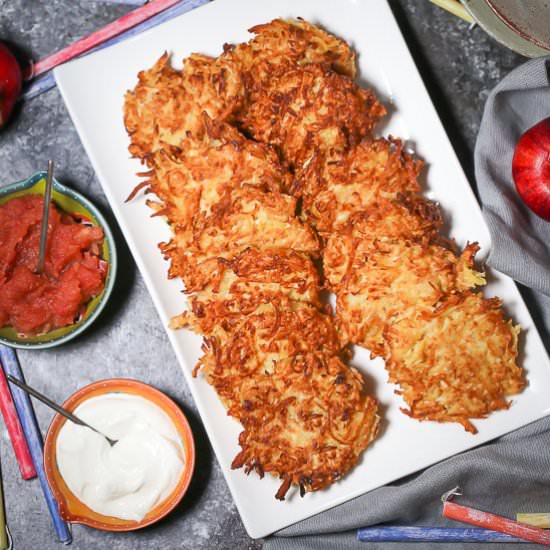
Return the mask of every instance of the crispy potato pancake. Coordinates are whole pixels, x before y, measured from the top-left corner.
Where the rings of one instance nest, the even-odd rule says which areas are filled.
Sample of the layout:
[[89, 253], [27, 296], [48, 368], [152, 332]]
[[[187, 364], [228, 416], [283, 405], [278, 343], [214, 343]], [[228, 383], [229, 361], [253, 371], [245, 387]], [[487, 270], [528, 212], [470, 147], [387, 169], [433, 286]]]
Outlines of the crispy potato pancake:
[[147, 191], [155, 194], [161, 202], [157, 205], [151, 204], [159, 215], [164, 215], [171, 223], [185, 229], [192, 224], [198, 213], [209, 217], [220, 204], [225, 204], [232, 190], [239, 188], [254, 187], [266, 192], [281, 192], [288, 186], [289, 176], [282, 168], [275, 153], [268, 146], [248, 140], [234, 128], [227, 124], [214, 122], [206, 114], [202, 115], [205, 131], [200, 139], [186, 139], [177, 147], [168, 147], [152, 154], [151, 159], [152, 170], [148, 173], [149, 179], [138, 187], [147, 187]]
[[330, 159], [344, 152], [370, 133], [374, 125], [386, 111], [371, 90], [361, 90], [350, 78], [334, 72], [320, 65], [305, 65], [273, 77], [259, 90], [257, 98], [238, 117], [240, 125], [257, 140], [277, 147], [291, 167], [299, 166], [315, 153]]
[[405, 239], [424, 244], [437, 240], [437, 233], [442, 223], [441, 214], [438, 205], [418, 195], [410, 194], [398, 195], [397, 200], [382, 199], [365, 210], [349, 216], [347, 224], [339, 231], [330, 233], [323, 249], [323, 263], [326, 287], [332, 290], [336, 290], [355, 265], [362, 266], [365, 262], [369, 247], [375, 241], [392, 241], [396, 239]]
[[230, 120], [233, 114], [240, 109], [244, 99], [244, 86], [236, 63], [231, 57], [223, 55], [216, 59], [199, 54], [193, 54], [184, 60], [184, 68], [180, 71], [171, 67], [168, 54], [164, 53], [153, 67], [138, 74], [138, 83], [134, 90], [126, 92], [124, 108], [124, 123], [131, 140], [129, 151], [133, 156], [147, 160], [150, 154], [161, 149], [166, 145], [179, 145], [188, 136], [200, 137], [204, 131], [202, 115], [205, 111], [213, 120]]
[[490, 412], [508, 408], [510, 404], [504, 397], [520, 392], [525, 385], [522, 369], [516, 365], [517, 351], [517, 339], [520, 328], [503, 319], [500, 298], [484, 299], [479, 293], [466, 292], [450, 296], [435, 312], [419, 317], [408, 317], [390, 327], [386, 334], [389, 350], [386, 362], [391, 381], [399, 383], [403, 397], [409, 408], [405, 413], [420, 420], [427, 420], [459, 422], [468, 432], [477, 433], [476, 429], [469, 419], [486, 417]]
[[295, 215], [296, 209], [296, 202], [294, 198], [284, 194], [264, 192], [253, 187], [234, 190], [229, 195], [228, 199], [217, 204], [210, 216], [200, 215], [195, 222], [193, 230], [194, 241], [200, 249], [211, 252], [216, 251], [220, 252], [232, 248], [240, 249], [250, 246], [265, 248], [285, 248], [317, 255], [318, 249], [318, 241], [313, 231], [307, 226], [302, 224]]
[[229, 414], [240, 419], [245, 412], [262, 406], [261, 399], [255, 403], [245, 397], [248, 387], [266, 384], [266, 375], [271, 373], [275, 365], [282, 360], [300, 354], [315, 352], [335, 356], [342, 354], [343, 347], [334, 325], [332, 317], [303, 302], [289, 301], [284, 308], [279, 308], [277, 303], [263, 304], [253, 313], [241, 319], [238, 325], [229, 333], [221, 326], [216, 326], [213, 334], [206, 339], [206, 352], [197, 365], [196, 372], [201, 369], [209, 382], [215, 387]]
[[335, 161], [329, 163], [323, 155], [317, 155], [297, 172], [291, 193], [303, 199], [303, 218], [318, 230], [321, 235], [327, 235], [340, 230], [346, 225], [350, 217], [355, 213], [375, 210], [372, 206], [385, 199], [398, 200], [403, 197], [417, 194], [420, 190], [418, 177], [423, 166], [423, 162], [406, 153], [400, 140], [382, 138], [374, 140], [364, 140]]
[[250, 102], [256, 101], [258, 94], [271, 79], [291, 69], [310, 64], [322, 64], [341, 74], [354, 78], [356, 71], [356, 55], [346, 42], [301, 19], [284, 20], [276, 19], [268, 23], [257, 25], [248, 30], [257, 35], [247, 43], [225, 47], [226, 53], [240, 64], [241, 75], [246, 87]]
[[344, 365], [337, 357], [311, 353], [277, 361], [271, 374], [265, 376], [269, 383], [268, 388], [259, 391], [262, 405], [240, 418], [245, 428], [238, 439], [242, 449], [231, 464], [233, 468], [244, 467], [247, 474], [254, 469], [261, 477], [266, 472], [276, 476], [283, 480], [275, 497], [283, 501], [291, 484], [299, 485], [302, 496], [307, 492], [322, 489], [344, 476], [358, 461], [361, 454], [374, 438], [377, 432], [379, 421], [376, 402], [372, 397], [365, 395], [362, 378], [357, 371]]
[[318, 239], [310, 228], [302, 224], [295, 216], [295, 199], [289, 196], [276, 193], [266, 193], [254, 187], [234, 189], [223, 202], [215, 205], [210, 216], [197, 213], [192, 228], [187, 229], [173, 228], [174, 236], [170, 242], [159, 245], [166, 259], [172, 260], [169, 270], [169, 278], [181, 277], [184, 281], [188, 292], [194, 292], [203, 288], [211, 281], [212, 277], [219, 277], [219, 260], [230, 261], [248, 248], [256, 248], [260, 250], [291, 250], [317, 257], [319, 253]]
[[417, 318], [433, 310], [450, 294], [468, 289], [485, 283], [484, 275], [474, 270], [474, 256], [478, 248], [477, 244], [469, 245], [459, 258], [450, 250], [434, 243], [419, 243], [402, 239], [377, 241], [357, 243], [358, 247], [353, 254], [349, 269], [335, 290], [337, 295], [337, 319], [345, 340], [358, 344], [370, 350], [373, 356], [383, 356], [385, 352], [385, 333], [388, 328], [402, 319], [412, 317]]
[[205, 288], [189, 297], [190, 310], [171, 320], [171, 328], [186, 327], [205, 335], [212, 335], [218, 325], [227, 332], [231, 332], [248, 315], [252, 314], [263, 304], [276, 304], [278, 308], [288, 307], [290, 300], [307, 303], [321, 310], [322, 306], [319, 297], [319, 276], [310, 258], [306, 255], [291, 251], [265, 251], [249, 248], [230, 261], [219, 261], [219, 277], [211, 281]]
[[248, 472], [255, 469], [262, 477], [265, 471], [281, 478], [283, 482], [276, 496], [282, 500], [292, 483], [299, 485], [301, 492], [317, 490], [337, 480], [356, 464], [359, 456], [375, 435], [378, 423], [376, 400], [365, 395], [362, 377], [353, 369], [346, 366], [338, 356], [344, 352], [331, 317], [304, 303], [290, 302], [282, 309], [272, 302], [260, 307], [228, 332], [218, 327], [213, 336], [205, 339], [205, 353], [198, 366], [216, 390], [231, 416], [237, 418], [245, 428], [239, 439], [242, 449], [233, 462], [233, 468], [245, 467]]

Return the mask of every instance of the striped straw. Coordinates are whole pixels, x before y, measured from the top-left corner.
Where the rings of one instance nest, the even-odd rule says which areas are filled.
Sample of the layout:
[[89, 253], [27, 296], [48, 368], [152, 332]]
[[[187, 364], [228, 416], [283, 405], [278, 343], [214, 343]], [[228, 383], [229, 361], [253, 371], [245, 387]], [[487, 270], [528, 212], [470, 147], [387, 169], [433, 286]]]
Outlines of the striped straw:
[[397, 526], [386, 525], [362, 528], [357, 531], [357, 539], [362, 542], [448, 542], [465, 542], [472, 543], [476, 542], [497, 543], [525, 543], [529, 542], [503, 533], [487, 529], [475, 528], [459, 528], [411, 526]]
[[[29, 446], [30, 451], [48, 509], [50, 513], [55, 531], [60, 542], [70, 544], [72, 537], [68, 526], [60, 516], [58, 505], [51, 491], [47, 481], [43, 464], [43, 439], [29, 397], [23, 390], [14, 386], [12, 390], [13, 399]], [[0, 345], [0, 360], [6, 373], [24, 381], [24, 379], [15, 351], [7, 346]]]
[[443, 508], [442, 515], [447, 518], [507, 534], [519, 538], [546, 546], [550, 546], [550, 533], [539, 528], [520, 523], [509, 518], [501, 516], [466, 506], [457, 504], [450, 500], [454, 496], [462, 494], [459, 487], [455, 488], [447, 492], [441, 497], [443, 502]]
[[178, 3], [180, 0], [154, 0], [144, 5], [135, 9], [121, 17], [53, 54], [35, 63], [30, 77], [39, 75], [49, 70], [58, 65], [78, 56], [111, 38], [133, 27], [147, 19], [172, 6]]
[[6, 522], [5, 505], [5, 501], [3, 493], [3, 486], [1, 474], [1, 467], [0, 469], [0, 550], [8, 550], [9, 546], [8, 536]]
[[516, 520], [519, 522], [538, 527], [543, 528], [550, 528], [550, 513], [546, 512], [540, 513], [516, 513]]
[[[87, 53], [91, 53], [118, 43], [143, 32], [157, 25], [167, 21], [179, 15], [187, 12], [209, 2], [209, 0], [182, 0], [182, 1], [126, 31], [98, 45]], [[21, 99], [25, 100], [29, 100], [53, 88], [56, 84], [52, 71], [48, 72], [30, 81], [24, 90]]]
[[8, 385], [4, 370], [0, 367], [0, 411], [4, 420], [22, 477], [26, 480], [36, 477], [36, 473], [28, 445], [24, 434], [21, 425]]

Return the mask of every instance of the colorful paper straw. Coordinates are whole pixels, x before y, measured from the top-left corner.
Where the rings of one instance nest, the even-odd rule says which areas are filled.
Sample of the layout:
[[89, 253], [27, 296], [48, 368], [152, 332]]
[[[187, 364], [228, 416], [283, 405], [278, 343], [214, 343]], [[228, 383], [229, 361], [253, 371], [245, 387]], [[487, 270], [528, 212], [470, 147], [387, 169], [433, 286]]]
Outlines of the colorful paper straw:
[[[58, 505], [47, 482], [43, 462], [43, 442], [40, 430], [28, 395], [18, 387], [12, 385], [12, 396], [21, 422], [40, 483], [52, 520], [55, 531], [60, 542], [69, 544], [72, 539], [68, 525], [64, 522], [59, 513]], [[4, 345], [0, 345], [0, 360], [6, 373], [24, 381], [17, 357], [14, 350]]]
[[[123, 41], [131, 37], [139, 34], [155, 26], [209, 2], [211, 0], [183, 0], [177, 4], [152, 17], [115, 37], [108, 40], [86, 53], [91, 53]], [[56, 85], [53, 73], [50, 71], [32, 80], [25, 87], [21, 99], [25, 100], [29, 100], [51, 89]]]
[[87, 51], [113, 37], [133, 27], [147, 19], [172, 6], [178, 3], [181, 0], [152, 0], [151, 2], [128, 13], [96, 31], [53, 54], [43, 59], [36, 62], [33, 67], [32, 76], [37, 76], [51, 69], [56, 66], [82, 54]]
[[19, 467], [23, 479], [27, 480], [36, 477], [36, 472], [23, 430], [10, 392], [5, 374], [2, 368], [0, 368], [0, 411], [3, 417]]
[[3, 492], [2, 473], [0, 467], [0, 550], [6, 550], [9, 548], [9, 544], [6, 524], [5, 503]]
[[534, 526], [542, 528], [550, 528], [550, 513], [517, 513], [516, 518], [517, 521], [523, 523]]
[[420, 527], [414, 526], [395, 526], [385, 525], [362, 528], [357, 531], [357, 537], [359, 541], [364, 542], [474, 542], [525, 543], [529, 542], [506, 534], [487, 529], [473, 528]]
[[520, 523], [508, 518], [461, 505], [448, 501], [444, 501], [443, 506], [443, 516], [447, 518], [508, 534], [516, 537], [547, 546], [550, 546], [550, 533], [539, 528]]

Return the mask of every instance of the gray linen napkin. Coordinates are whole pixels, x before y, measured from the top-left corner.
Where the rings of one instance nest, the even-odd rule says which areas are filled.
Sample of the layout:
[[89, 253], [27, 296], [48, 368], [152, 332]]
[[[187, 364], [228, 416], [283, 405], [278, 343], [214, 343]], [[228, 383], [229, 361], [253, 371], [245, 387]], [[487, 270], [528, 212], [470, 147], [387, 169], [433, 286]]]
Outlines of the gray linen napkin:
[[[454, 550], [473, 550], [487, 548], [488, 544], [394, 543], [361, 543], [356, 540], [356, 528], [383, 523], [424, 526], [457, 526], [461, 525], [441, 518], [440, 494], [459, 484], [466, 494], [459, 502], [513, 518], [516, 512], [550, 511], [550, 416], [490, 443], [446, 460], [404, 480], [376, 490], [282, 530], [265, 541], [264, 550], [335, 550], [360, 549], [401, 550], [406, 547], [438, 550], [447, 545]], [[514, 145], [522, 132], [550, 114], [550, 93], [543, 58], [527, 62], [508, 75], [493, 91], [487, 101], [475, 151], [477, 185], [492, 238], [492, 249], [488, 259], [489, 265], [511, 276], [526, 286], [522, 290], [544, 340], [548, 347], [550, 322], [550, 225], [530, 212], [516, 196], [511, 176], [511, 161]], [[534, 544], [501, 544], [507, 550], [541, 548]]]
[[488, 264], [526, 286], [529, 290], [524, 292], [525, 297], [548, 349], [550, 329], [550, 223], [538, 217], [527, 208], [518, 197], [512, 180], [511, 165], [515, 145], [522, 133], [541, 120], [550, 116], [550, 84], [547, 68], [550, 64], [550, 58], [538, 58], [525, 63], [513, 71], [497, 85], [487, 100], [475, 150], [475, 167], [477, 184], [483, 207], [483, 212], [491, 234], [492, 246], [488, 259]]

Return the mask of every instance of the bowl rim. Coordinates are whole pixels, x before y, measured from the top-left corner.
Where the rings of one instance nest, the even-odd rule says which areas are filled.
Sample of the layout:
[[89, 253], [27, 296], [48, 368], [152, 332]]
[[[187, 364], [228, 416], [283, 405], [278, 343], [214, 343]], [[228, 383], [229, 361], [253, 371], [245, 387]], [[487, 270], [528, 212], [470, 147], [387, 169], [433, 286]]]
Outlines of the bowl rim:
[[461, 0], [461, 2], [484, 31], [488, 33], [495, 40], [506, 47], [526, 57], [534, 58], [547, 55], [550, 53], [548, 49], [541, 46], [517, 32], [500, 17], [494, 10], [490, 3], [486, 0]]
[[[182, 440], [185, 456], [184, 470], [178, 483], [170, 495], [160, 502], [139, 521], [126, 520], [112, 516], [107, 516], [92, 510], [72, 493], [65, 483], [57, 466], [56, 453], [56, 443], [59, 432], [67, 419], [59, 414], [55, 414], [48, 428], [44, 444], [43, 460], [46, 478], [58, 504], [61, 517], [67, 522], [81, 524], [101, 530], [115, 532], [138, 530], [157, 522], [173, 511], [187, 493], [195, 467], [195, 457], [196, 453], [193, 433], [186, 416], [174, 400], [165, 393], [151, 385], [132, 378], [110, 378], [96, 381], [80, 388], [66, 399], [62, 406], [71, 411], [89, 398], [113, 392], [128, 393], [142, 397], [152, 402], [164, 411], [171, 419]], [[74, 512], [69, 508], [76, 506], [84, 511]], [[154, 395], [158, 400], [151, 400], [147, 395]]]
[[[97, 318], [106, 306], [114, 287], [118, 266], [118, 258], [115, 240], [111, 228], [100, 210], [92, 202], [79, 192], [62, 184], [54, 176], [52, 180], [53, 188], [57, 192], [69, 197], [79, 203], [95, 217], [104, 231], [105, 238], [109, 251], [109, 268], [101, 298], [87, 318], [72, 330], [55, 338], [31, 342], [15, 341], [0, 334], [0, 343], [16, 349], [46, 349], [61, 345], [75, 338], [88, 328]], [[27, 190], [35, 186], [38, 182], [47, 177], [47, 171], [39, 171], [25, 179], [0, 187], [0, 200], [11, 194]]]

